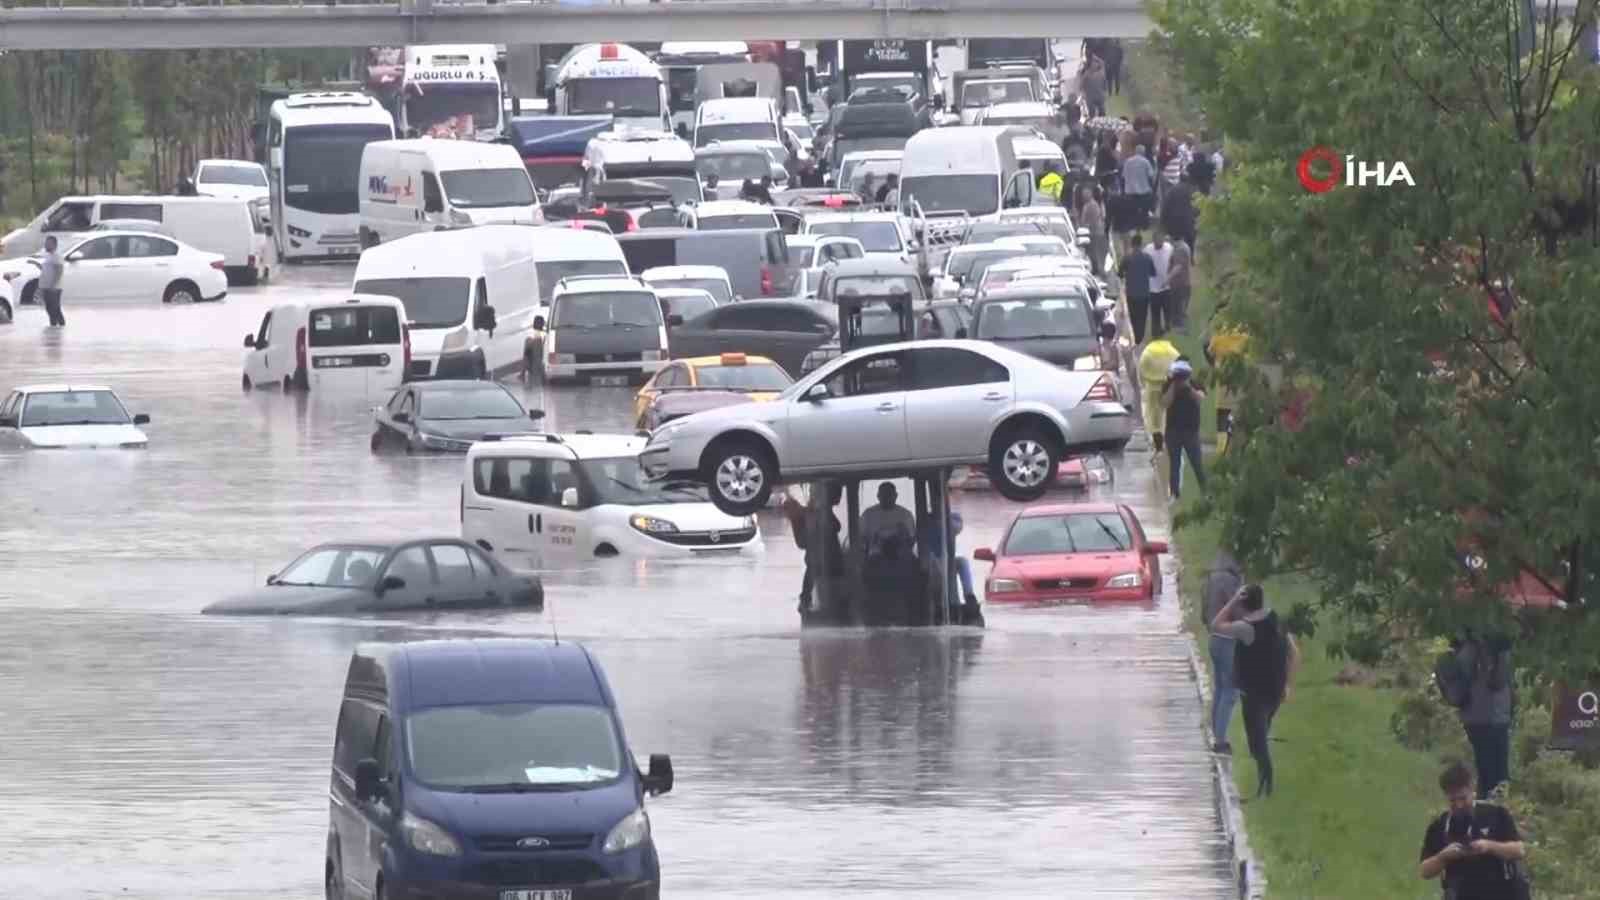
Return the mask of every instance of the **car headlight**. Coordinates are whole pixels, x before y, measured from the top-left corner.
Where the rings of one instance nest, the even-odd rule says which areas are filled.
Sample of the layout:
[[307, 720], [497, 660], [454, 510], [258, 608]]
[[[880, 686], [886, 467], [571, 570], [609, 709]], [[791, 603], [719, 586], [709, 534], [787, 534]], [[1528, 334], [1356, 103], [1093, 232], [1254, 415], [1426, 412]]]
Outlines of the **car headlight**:
[[987, 584], [987, 592], [992, 594], [999, 593], [1019, 592], [1023, 590], [1022, 584], [1019, 580], [1005, 579], [990, 579]]
[[662, 358], [662, 352], [659, 350], [646, 350], [641, 353], [641, 359], [644, 361], [660, 361]]
[[290, 225], [287, 226], [287, 230], [291, 236], [303, 238], [309, 238], [313, 235], [309, 231]]
[[1085, 355], [1075, 359], [1072, 366], [1072, 371], [1092, 371], [1101, 369], [1101, 361], [1099, 357], [1094, 355]]
[[450, 443], [450, 439], [445, 436], [426, 432], [419, 432], [418, 436], [422, 440], [424, 444], [431, 446], [445, 446]]
[[675, 533], [679, 530], [674, 523], [666, 520], [642, 514], [636, 514], [630, 517], [630, 525], [635, 529], [644, 533], [657, 534]]
[[641, 845], [650, 837], [650, 824], [645, 810], [641, 807], [621, 820], [607, 835], [602, 848], [604, 853], [617, 854]]
[[440, 826], [428, 820], [406, 813], [402, 818], [401, 829], [411, 847], [420, 852], [436, 856], [449, 857], [457, 857], [461, 855], [461, 848], [458, 842]]
[[744, 518], [741, 523], [741, 527], [744, 529], [755, 529], [757, 526], [757, 521], [756, 517], [752, 515]]
[[1109, 588], [1136, 588], [1142, 586], [1142, 575], [1137, 572], [1133, 572], [1116, 575], [1108, 580], [1106, 586]]

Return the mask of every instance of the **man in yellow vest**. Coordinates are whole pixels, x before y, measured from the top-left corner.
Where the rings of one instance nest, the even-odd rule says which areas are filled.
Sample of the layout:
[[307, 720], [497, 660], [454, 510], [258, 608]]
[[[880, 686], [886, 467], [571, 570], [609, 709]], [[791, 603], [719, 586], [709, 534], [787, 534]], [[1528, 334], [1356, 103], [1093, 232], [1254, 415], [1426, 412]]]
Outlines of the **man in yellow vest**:
[[1157, 324], [1150, 342], [1146, 345], [1139, 358], [1138, 369], [1141, 386], [1141, 406], [1147, 431], [1151, 438], [1153, 449], [1158, 454], [1164, 450], [1164, 431], [1165, 409], [1162, 396], [1172, 365], [1181, 356], [1181, 351], [1165, 337], [1165, 328]]
[[1039, 191], [1048, 196], [1059, 205], [1064, 189], [1065, 181], [1062, 175], [1057, 169], [1056, 164], [1051, 163], [1044, 174], [1040, 178], [1038, 182]]
[[[1243, 356], [1247, 351], [1248, 337], [1243, 331], [1227, 326], [1222, 326], [1214, 331], [1206, 343], [1206, 354], [1212, 366], [1220, 366], [1225, 359]], [[1232, 391], [1219, 384], [1217, 388], [1217, 429], [1218, 456], [1227, 451], [1233, 428], [1232, 414], [1237, 398]]]

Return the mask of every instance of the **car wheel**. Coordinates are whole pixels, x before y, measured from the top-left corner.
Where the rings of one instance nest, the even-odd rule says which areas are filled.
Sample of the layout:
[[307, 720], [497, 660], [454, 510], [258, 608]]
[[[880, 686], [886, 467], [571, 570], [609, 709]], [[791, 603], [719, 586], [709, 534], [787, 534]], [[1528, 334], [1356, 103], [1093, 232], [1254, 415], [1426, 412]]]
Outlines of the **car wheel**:
[[293, 378], [293, 383], [295, 388], [302, 391], [309, 391], [309, 377], [308, 372], [302, 368], [295, 371]]
[[988, 469], [989, 479], [999, 493], [1008, 499], [1018, 502], [1028, 502], [1042, 497], [1055, 480], [1059, 463], [1059, 453], [1053, 440], [1038, 426], [1022, 425], [1006, 430], [995, 439], [991, 447]]
[[765, 507], [772, 493], [776, 474], [776, 466], [769, 449], [756, 440], [735, 438], [716, 443], [705, 455], [703, 475], [714, 505], [725, 514], [741, 517], [752, 515]]
[[36, 301], [37, 280], [26, 283], [23, 288], [18, 301], [20, 305], [34, 305]]
[[14, 314], [10, 303], [4, 300], [0, 300], [0, 323], [10, 323], [13, 319]]
[[252, 390], [253, 385], [248, 375], [242, 375], [241, 384], [243, 390], [247, 392]]
[[191, 282], [184, 280], [174, 282], [167, 287], [163, 295], [163, 303], [195, 303], [201, 299], [198, 288]]
[[342, 869], [339, 858], [336, 856], [329, 859], [326, 866], [325, 879], [325, 900], [343, 900], [344, 896], [343, 886]]

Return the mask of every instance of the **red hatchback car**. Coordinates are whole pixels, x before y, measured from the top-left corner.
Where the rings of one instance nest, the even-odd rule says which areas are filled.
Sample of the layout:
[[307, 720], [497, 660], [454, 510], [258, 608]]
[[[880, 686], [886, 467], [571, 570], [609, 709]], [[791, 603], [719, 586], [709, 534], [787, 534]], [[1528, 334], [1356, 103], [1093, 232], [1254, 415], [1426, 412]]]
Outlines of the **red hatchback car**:
[[988, 602], [1050, 603], [1151, 601], [1161, 588], [1160, 554], [1168, 552], [1167, 543], [1148, 539], [1135, 513], [1126, 505], [1086, 503], [1032, 506], [1020, 512], [1008, 528], [998, 553], [989, 547], [975, 550], [973, 558], [994, 564], [984, 589]]

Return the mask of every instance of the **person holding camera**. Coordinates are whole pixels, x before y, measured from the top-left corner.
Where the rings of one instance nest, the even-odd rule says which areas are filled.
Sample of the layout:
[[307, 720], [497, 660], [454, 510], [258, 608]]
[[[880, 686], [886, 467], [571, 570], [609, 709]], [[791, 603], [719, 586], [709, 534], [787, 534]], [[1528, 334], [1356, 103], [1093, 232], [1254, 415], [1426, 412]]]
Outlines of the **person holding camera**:
[[1447, 799], [1448, 810], [1428, 825], [1421, 850], [1420, 877], [1427, 880], [1441, 877], [1444, 900], [1526, 900], [1532, 895], [1524, 865], [1525, 847], [1511, 813], [1503, 807], [1477, 799], [1472, 769], [1460, 761], [1451, 764], [1440, 776], [1439, 784]]
[[1291, 695], [1293, 679], [1301, 661], [1299, 648], [1276, 612], [1266, 605], [1263, 587], [1251, 582], [1240, 588], [1210, 623], [1212, 633], [1235, 640], [1234, 683], [1241, 695], [1243, 717], [1249, 751], [1257, 766], [1258, 778], [1257, 799], [1269, 796], [1274, 790], [1274, 771], [1269, 742], [1272, 722], [1280, 707]]
[[1206, 394], [1192, 380], [1192, 367], [1185, 357], [1180, 357], [1171, 366], [1169, 378], [1161, 393], [1161, 402], [1165, 410], [1165, 442], [1169, 460], [1169, 485], [1172, 501], [1176, 502], [1180, 499], [1183, 456], [1187, 455], [1197, 484], [1204, 490], [1205, 482], [1200, 435], [1201, 403]]

